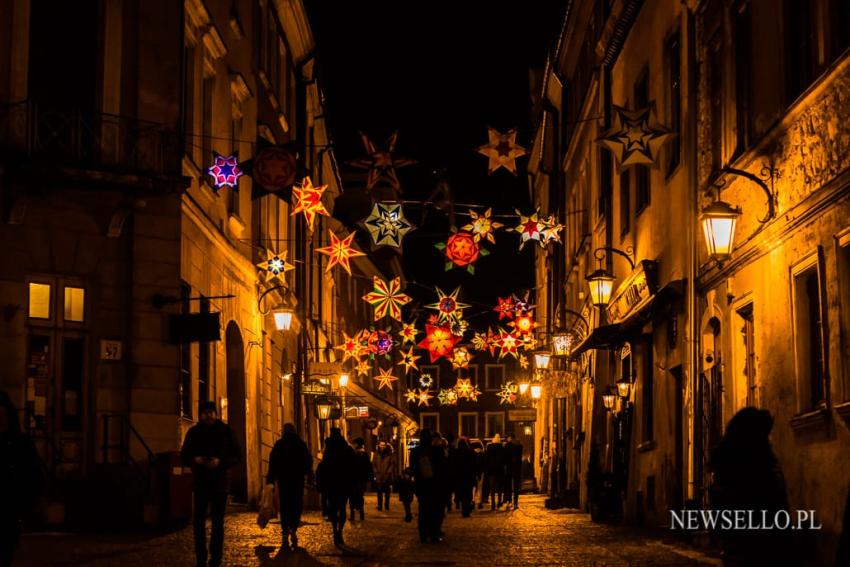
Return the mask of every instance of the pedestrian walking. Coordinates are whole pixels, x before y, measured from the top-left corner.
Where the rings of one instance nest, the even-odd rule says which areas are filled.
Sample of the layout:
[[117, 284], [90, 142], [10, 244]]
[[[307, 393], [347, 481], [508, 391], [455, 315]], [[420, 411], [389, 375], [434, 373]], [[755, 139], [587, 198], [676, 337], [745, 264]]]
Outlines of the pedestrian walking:
[[349, 502], [350, 510], [350, 521], [355, 521], [355, 512], [359, 512], [360, 520], [365, 520], [364, 501], [364, 495], [369, 483], [374, 481], [373, 467], [368, 454], [365, 450], [365, 440], [362, 438], [356, 438], [353, 443], [355, 451], [355, 466], [353, 473], [355, 477], [351, 497]]
[[412, 451], [411, 460], [414, 473], [414, 486], [419, 509], [418, 528], [421, 543], [438, 543], [441, 539], [441, 525], [443, 513], [443, 504], [441, 498], [445, 472], [445, 457], [438, 438], [432, 437], [431, 431], [426, 428], [420, 432], [419, 446]]
[[395, 479], [396, 461], [392, 446], [384, 440], [380, 440], [373, 461], [377, 495], [377, 509], [389, 511], [390, 497], [392, 489], [392, 485]]
[[16, 407], [6, 392], [0, 389], [0, 503], [0, 566], [5, 567], [12, 564], [13, 555], [18, 546], [23, 527], [24, 521], [33, 510], [39, 499], [43, 485], [43, 465], [29, 436], [21, 431]]
[[[218, 567], [222, 563], [224, 532], [224, 518], [227, 500], [228, 480], [228, 469], [239, 463], [241, 459], [240, 447], [232, 430], [229, 426], [217, 418], [216, 404], [210, 400], [199, 404], [199, 422], [190, 428], [185, 437], [181, 451], [181, 458], [184, 464], [191, 467], [193, 475], [193, 520], [195, 551], [198, 566], [206, 567], [208, 554], [210, 567]], [[206, 522], [208, 513], [211, 519], [211, 533], [208, 553], [206, 541]]]
[[486, 477], [487, 491], [490, 499], [491, 511], [503, 505], [503, 486], [505, 474], [505, 453], [500, 434], [496, 433], [486, 448], [484, 456], [484, 465]]
[[478, 470], [477, 457], [466, 438], [462, 437], [458, 442], [457, 447], [454, 452], [456, 493], [461, 509], [462, 517], [469, 517], [473, 508], [473, 490], [477, 482], [478, 476]]
[[512, 433], [508, 433], [506, 437], [505, 451], [506, 471], [505, 483], [507, 496], [506, 502], [510, 503], [515, 511], [518, 507], [518, 502], [522, 479], [523, 457], [523, 446], [516, 439]]
[[405, 512], [404, 521], [408, 523], [412, 521], [412, 515], [411, 506], [414, 494], [414, 472], [412, 468], [406, 467], [402, 472], [396, 484], [396, 491], [399, 496], [399, 500], [402, 504]]
[[303, 501], [305, 477], [312, 473], [312, 459], [307, 446], [297, 433], [295, 427], [292, 423], [286, 423], [283, 428], [283, 435], [274, 445], [269, 458], [269, 468], [266, 479], [267, 484], [277, 483], [282, 536], [281, 552], [291, 546], [294, 550], [298, 545], [297, 530], [299, 526], [303, 509]]
[[458, 475], [459, 475], [457, 459], [457, 448], [455, 442], [454, 434], [449, 433], [445, 435], [444, 444], [446, 451], [446, 473], [446, 485], [445, 504], [447, 513], [452, 512], [453, 504], [459, 508], [458, 489]]
[[346, 521], [347, 503], [352, 491], [354, 478], [355, 456], [354, 450], [344, 439], [339, 428], [332, 428], [330, 436], [325, 440], [322, 460], [317, 470], [317, 481], [319, 489], [326, 497], [328, 516], [333, 528], [333, 540], [335, 545], [340, 546], [345, 545], [343, 537], [343, 529]]

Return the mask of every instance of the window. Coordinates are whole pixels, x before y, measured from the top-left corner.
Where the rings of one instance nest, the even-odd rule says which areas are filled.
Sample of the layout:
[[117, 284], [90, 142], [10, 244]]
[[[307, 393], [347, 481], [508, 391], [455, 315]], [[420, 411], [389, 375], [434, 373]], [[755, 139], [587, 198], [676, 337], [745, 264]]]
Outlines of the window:
[[736, 142], [735, 155], [739, 154], [748, 148], [751, 142], [754, 128], [752, 121], [753, 114], [752, 109], [752, 66], [751, 47], [751, 26], [749, 6], [746, 2], [742, 2], [732, 13], [732, 26], [734, 45], [734, 50], [736, 109]]
[[679, 166], [681, 158], [681, 46], [680, 32], [677, 30], [668, 37], [666, 43], [666, 60], [668, 67], [668, 115], [667, 120], [669, 128], [677, 134], [668, 144], [667, 176], [671, 175]]
[[[191, 343], [181, 343], [179, 346], [179, 389], [180, 411], [181, 416], [191, 420], [193, 417], [191, 378]], [[181, 282], [180, 289], [181, 305], [181, 309], [184, 314], [188, 313], [190, 304], [188, 300], [191, 293], [191, 288], [187, 283]]]
[[784, 39], [785, 55], [786, 104], [791, 104], [815, 79], [817, 72], [817, 59], [816, 4], [815, 0], [785, 0], [785, 35]]
[[722, 76], [723, 68], [723, 48], [722, 31], [718, 30], [711, 38], [709, 45], [708, 62], [709, 100], [710, 147], [712, 154], [712, 166], [715, 171], [720, 170], [723, 165], [723, 84]]
[[458, 416], [458, 430], [459, 436], [465, 436], [470, 438], [474, 438], [478, 436], [478, 412], [460, 412]]
[[72, 322], [83, 322], [85, 318], [85, 289], [76, 287], [66, 287], [64, 289], [64, 320]]
[[839, 296], [842, 331], [842, 362], [844, 381], [843, 401], [850, 400], [850, 227], [838, 236], [838, 244], [837, 259], [839, 279]]
[[196, 155], [197, 140], [194, 136], [196, 130], [195, 125], [195, 118], [196, 104], [195, 100], [196, 92], [197, 58], [197, 51], [192, 45], [185, 45], [183, 54], [184, 60], [184, 80], [183, 103], [183, 130], [185, 137], [185, 152], [194, 162]]
[[[651, 183], [649, 166], [645, 165], [637, 165], [633, 167], [634, 172], [635, 190], [635, 216], [639, 215], [650, 203], [651, 197]], [[635, 109], [641, 109], [649, 106], [649, 101], [648, 68], [645, 66], [634, 86], [634, 99]]]
[[643, 359], [643, 368], [641, 400], [643, 428], [642, 426], [643, 438], [645, 442], [654, 440], [654, 375], [653, 344], [650, 336], [644, 343], [642, 351]]
[[485, 366], [485, 390], [499, 390], [504, 382], [505, 369], [503, 365], [497, 364], [489, 364]]
[[597, 149], [599, 158], [599, 170], [600, 174], [599, 189], [599, 193], [597, 203], [597, 215], [600, 219], [607, 214], [610, 201], [610, 197], [613, 180], [611, 152], [601, 147]]
[[202, 155], [200, 159], [200, 164], [202, 168], [211, 159], [213, 152], [212, 142], [213, 130], [212, 124], [213, 120], [213, 94], [215, 82], [215, 77], [205, 77], [202, 84], [202, 141], [201, 145], [202, 149]]
[[620, 193], [619, 197], [620, 221], [620, 230], [621, 236], [624, 236], [630, 232], [630, 219], [631, 215], [630, 198], [630, 173], [627, 169], [620, 174]]
[[433, 412], [424, 412], [420, 414], [420, 429], [430, 429], [431, 432], [439, 431], [439, 413]]
[[31, 282], [28, 284], [29, 290], [28, 313], [29, 318], [42, 319], [49, 319], [51, 315], [50, 309], [51, 299], [51, 285], [49, 284]]
[[738, 344], [740, 351], [740, 356], [736, 356], [736, 364], [735, 373], [740, 376], [735, 385], [743, 390], [735, 393], [741, 401], [738, 406], [742, 407], [747, 406], [758, 407], [758, 396], [755, 367], [755, 341], [753, 303], [749, 303], [736, 310], [739, 324], [740, 340]]
[[485, 436], [487, 438], [492, 438], [495, 434], [504, 435], [504, 412], [485, 412], [485, 419], [486, 423]]
[[826, 385], [826, 362], [824, 338], [825, 334], [825, 317], [822, 300], [821, 278], [822, 250], [793, 269], [792, 273], [793, 281], [794, 326], [798, 385], [799, 411], [807, 411], [821, 407], [825, 403], [827, 390]]

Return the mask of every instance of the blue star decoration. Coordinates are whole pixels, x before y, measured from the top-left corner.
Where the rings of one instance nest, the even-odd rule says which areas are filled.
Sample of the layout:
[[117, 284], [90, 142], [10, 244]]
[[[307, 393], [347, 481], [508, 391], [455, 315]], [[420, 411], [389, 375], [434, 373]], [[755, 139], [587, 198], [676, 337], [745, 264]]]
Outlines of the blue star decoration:
[[208, 168], [207, 172], [213, 179], [213, 185], [216, 190], [226, 186], [233, 188], [237, 187], [238, 179], [244, 174], [238, 165], [238, 161], [236, 155], [226, 156], [216, 155], [214, 157], [214, 161], [212, 166]]

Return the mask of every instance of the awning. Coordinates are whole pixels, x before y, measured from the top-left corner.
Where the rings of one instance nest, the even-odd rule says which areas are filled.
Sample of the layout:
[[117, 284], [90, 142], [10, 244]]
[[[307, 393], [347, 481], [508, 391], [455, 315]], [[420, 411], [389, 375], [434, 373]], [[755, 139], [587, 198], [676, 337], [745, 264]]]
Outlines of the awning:
[[394, 415], [398, 418], [400, 426], [404, 429], [417, 428], [418, 424], [411, 416], [402, 409], [355, 382], [351, 381], [347, 387], [348, 395], [361, 399], [366, 404], [389, 415]]
[[604, 325], [596, 328], [579, 343], [572, 351], [571, 356], [577, 356], [590, 349], [613, 349], [622, 343], [622, 324], [613, 324], [611, 325]]

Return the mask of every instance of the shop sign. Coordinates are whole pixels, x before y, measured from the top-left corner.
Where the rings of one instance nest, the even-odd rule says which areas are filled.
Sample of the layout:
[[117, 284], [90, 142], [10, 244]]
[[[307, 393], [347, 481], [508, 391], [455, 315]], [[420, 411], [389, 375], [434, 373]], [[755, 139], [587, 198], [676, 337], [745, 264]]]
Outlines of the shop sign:
[[325, 395], [330, 394], [331, 391], [330, 384], [325, 384], [316, 380], [306, 382], [302, 386], [302, 395]]
[[641, 261], [627, 279], [620, 285], [609, 303], [607, 310], [609, 325], [621, 322], [634, 313], [640, 310], [651, 298], [657, 290], [656, 273], [656, 263], [649, 261]]
[[537, 411], [534, 409], [509, 409], [508, 412], [508, 422], [536, 422], [537, 418]]

